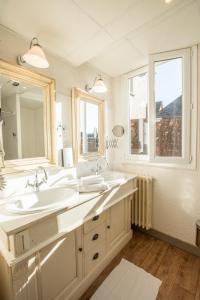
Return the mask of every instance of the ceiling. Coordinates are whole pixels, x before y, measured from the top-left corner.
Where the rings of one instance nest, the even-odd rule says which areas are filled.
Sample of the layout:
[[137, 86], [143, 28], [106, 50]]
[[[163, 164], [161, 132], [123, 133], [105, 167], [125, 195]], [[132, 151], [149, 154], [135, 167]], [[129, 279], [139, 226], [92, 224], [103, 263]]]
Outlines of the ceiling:
[[109, 75], [114, 77], [122, 74], [146, 64], [148, 60], [148, 54], [157, 52], [185, 47], [200, 42], [200, 0], [173, 0], [167, 5], [164, 0], [52, 0], [33, 0], [0, 0], [0, 23], [16, 32], [27, 40], [31, 40], [32, 37], [37, 36], [44, 48], [50, 53], [63, 58], [71, 63], [75, 66], [79, 66], [84, 63], [88, 62]]
[[[44, 97], [42, 88], [29, 84], [20, 80], [14, 80], [6, 76], [2, 75], [0, 75], [0, 99], [2, 100], [6, 100], [6, 98], [15, 95], [19, 94], [21, 99], [22, 98], [29, 100], [29, 99], [38, 102], [43, 102]], [[42, 104], [38, 104], [39, 106]], [[14, 85], [17, 84], [19, 85]]]

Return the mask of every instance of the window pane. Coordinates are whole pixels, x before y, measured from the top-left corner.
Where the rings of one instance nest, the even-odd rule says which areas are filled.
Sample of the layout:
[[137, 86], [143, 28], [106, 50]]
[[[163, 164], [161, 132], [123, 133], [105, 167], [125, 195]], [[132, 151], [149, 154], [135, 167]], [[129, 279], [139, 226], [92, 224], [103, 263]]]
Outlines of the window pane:
[[81, 154], [85, 154], [89, 153], [98, 152], [99, 141], [98, 138], [98, 105], [83, 101], [80, 101], [80, 133], [81, 137], [80, 152]]
[[130, 109], [130, 126], [131, 132], [130, 141], [131, 145], [130, 146], [131, 154], [146, 155], [148, 152], [148, 83], [147, 72], [142, 74], [138, 75], [129, 79], [129, 87]]
[[163, 157], [182, 157], [182, 121], [183, 117], [182, 108], [182, 58], [173, 59], [161, 61], [155, 63], [155, 87], [156, 129], [155, 127], [156, 135], [156, 155]]

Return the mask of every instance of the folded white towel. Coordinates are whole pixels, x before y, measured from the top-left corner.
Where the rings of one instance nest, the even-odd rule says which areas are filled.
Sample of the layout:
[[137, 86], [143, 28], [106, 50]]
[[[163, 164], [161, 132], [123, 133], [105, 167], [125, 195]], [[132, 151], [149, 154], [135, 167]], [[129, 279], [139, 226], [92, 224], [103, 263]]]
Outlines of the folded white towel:
[[100, 175], [89, 175], [91, 176], [81, 177], [80, 180], [81, 184], [85, 185], [89, 185], [92, 184], [90, 185], [96, 184], [103, 183], [104, 180], [102, 176]]
[[102, 183], [100, 184], [81, 185], [78, 185], [76, 188], [77, 191], [81, 193], [99, 192], [100, 192], [104, 191], [108, 189], [108, 185]]

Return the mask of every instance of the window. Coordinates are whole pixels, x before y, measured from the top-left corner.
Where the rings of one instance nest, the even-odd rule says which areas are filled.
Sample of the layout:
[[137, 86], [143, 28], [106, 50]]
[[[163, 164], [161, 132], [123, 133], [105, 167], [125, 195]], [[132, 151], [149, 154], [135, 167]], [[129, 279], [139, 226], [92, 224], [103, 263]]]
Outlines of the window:
[[78, 163], [79, 161], [93, 159], [96, 157], [102, 156], [105, 154], [105, 150], [104, 123], [104, 100], [96, 97], [78, 88], [72, 88], [72, 114], [73, 136], [72, 134], [73, 149], [74, 163]]
[[165, 157], [182, 157], [182, 128], [183, 120], [182, 101], [183, 103], [182, 95], [183, 91], [182, 80], [182, 71], [183, 57], [178, 57], [180, 58], [171, 59], [155, 62], [154, 67], [154, 71], [155, 83], [154, 87], [155, 95], [155, 111], [156, 117], [155, 121], [156, 141], [155, 140], [156, 146], [156, 156]]
[[80, 103], [80, 148], [81, 146], [80, 152], [83, 156], [85, 154], [98, 152], [98, 131], [99, 131], [98, 127], [99, 123], [98, 116], [98, 106], [99, 105], [84, 101], [81, 100]]
[[130, 148], [131, 154], [142, 155], [146, 155], [148, 152], [148, 79], [147, 72], [143, 72], [130, 78], [129, 79], [129, 97], [130, 101], [129, 118], [129, 124], [131, 132], [130, 143]]
[[195, 142], [195, 116], [196, 112], [195, 83], [197, 79], [194, 71], [197, 67], [195, 63], [197, 52], [197, 47], [156, 54], [150, 56], [149, 67], [149, 71], [144, 71], [144, 68], [139, 69], [128, 76], [129, 88], [129, 153], [134, 160], [140, 160], [144, 158], [152, 162], [160, 162], [170, 164], [187, 164], [191, 161], [193, 152], [195, 152], [193, 143]]

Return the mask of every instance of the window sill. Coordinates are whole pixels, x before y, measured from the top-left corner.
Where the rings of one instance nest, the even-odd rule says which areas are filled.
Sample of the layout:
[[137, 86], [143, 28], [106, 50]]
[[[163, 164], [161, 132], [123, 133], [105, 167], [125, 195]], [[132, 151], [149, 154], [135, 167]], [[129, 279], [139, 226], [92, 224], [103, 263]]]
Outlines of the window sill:
[[178, 169], [195, 170], [197, 169], [197, 165], [195, 161], [192, 162], [187, 164], [175, 163], [170, 163], [158, 162], [154, 162], [146, 160], [143, 161], [141, 160], [126, 159], [120, 163], [125, 166], [126, 165], [130, 165], [141, 166], [150, 167], [165, 168]]

